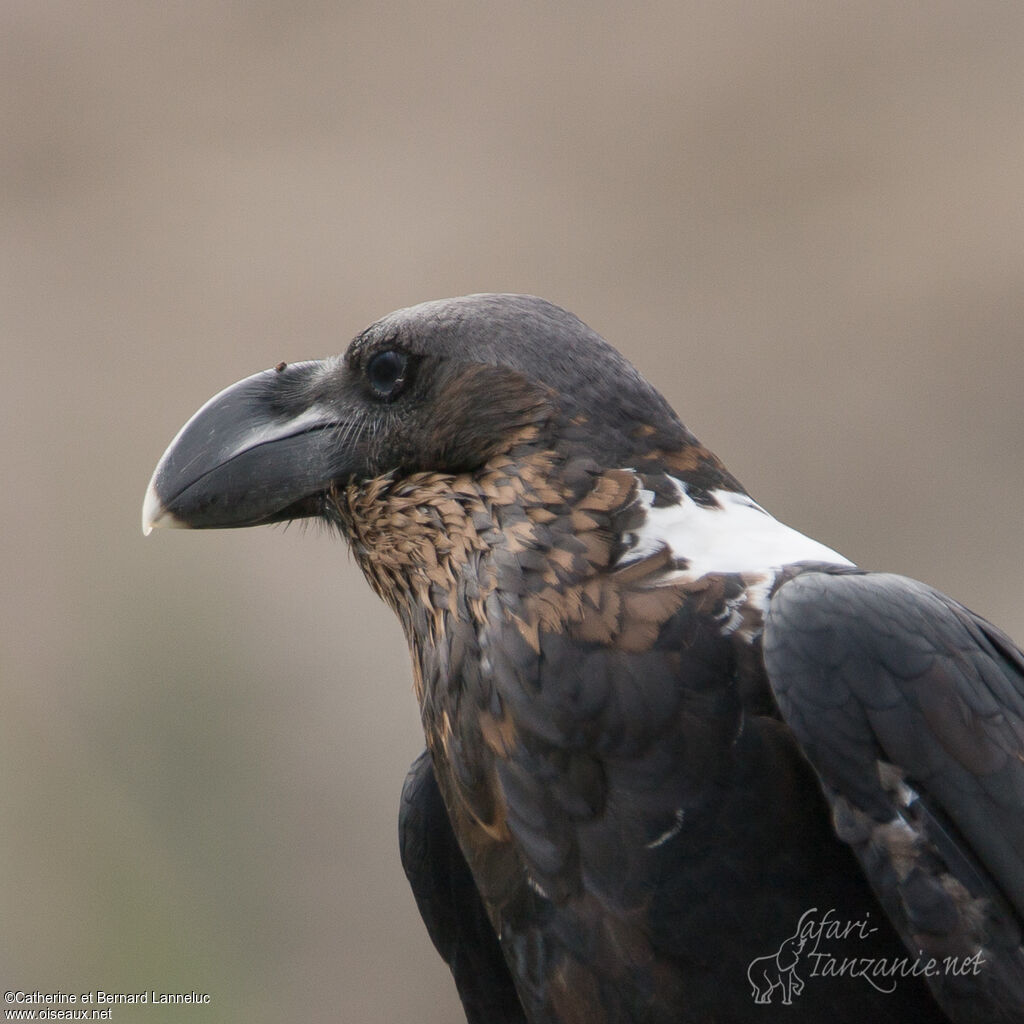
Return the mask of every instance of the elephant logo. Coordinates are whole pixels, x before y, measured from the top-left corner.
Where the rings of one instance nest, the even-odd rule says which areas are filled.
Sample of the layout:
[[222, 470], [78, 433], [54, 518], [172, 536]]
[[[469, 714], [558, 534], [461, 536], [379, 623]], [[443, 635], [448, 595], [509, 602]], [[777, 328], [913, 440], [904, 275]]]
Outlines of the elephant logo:
[[808, 915], [817, 911], [813, 908], [802, 915], [794, 933], [783, 941], [774, 953], [756, 958], [749, 964], [747, 973], [752, 989], [752, 996], [755, 1003], [761, 1005], [770, 1005], [777, 989], [783, 1005], [791, 1005], [794, 996], [799, 996], [804, 987], [804, 981], [795, 973], [808, 938], [808, 933], [804, 926], [804, 922]]

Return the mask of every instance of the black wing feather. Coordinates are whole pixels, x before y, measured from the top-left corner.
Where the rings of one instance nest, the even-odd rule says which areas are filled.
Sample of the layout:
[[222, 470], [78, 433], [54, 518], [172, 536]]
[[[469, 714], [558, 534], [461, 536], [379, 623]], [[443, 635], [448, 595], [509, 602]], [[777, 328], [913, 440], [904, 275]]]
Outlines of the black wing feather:
[[1024, 1021], [1024, 955], [1021, 948], [1021, 923], [1024, 918], [1024, 657], [1004, 634], [957, 603], [926, 585], [894, 575], [806, 573], [784, 583], [771, 598], [763, 639], [765, 667], [782, 713], [819, 776], [840, 837], [850, 844], [908, 948], [944, 962], [944, 957], [975, 958], [979, 967], [959, 976], [944, 970], [928, 981], [953, 1021]]
[[435, 777], [429, 753], [425, 750], [414, 762], [404, 783], [399, 821], [399, 833], [402, 862], [420, 912], [435, 947], [451, 969], [469, 1024], [526, 1024], [526, 1019], [496, 936], [453, 831]]

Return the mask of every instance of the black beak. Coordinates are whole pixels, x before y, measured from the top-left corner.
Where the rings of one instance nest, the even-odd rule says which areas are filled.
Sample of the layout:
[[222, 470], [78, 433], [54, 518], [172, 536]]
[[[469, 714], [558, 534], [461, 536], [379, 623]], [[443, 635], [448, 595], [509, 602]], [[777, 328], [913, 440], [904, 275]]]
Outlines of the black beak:
[[322, 511], [324, 495], [333, 482], [347, 478], [352, 473], [354, 452], [338, 440], [349, 434], [349, 422], [339, 401], [340, 360], [304, 362], [258, 373], [225, 389], [205, 404], [181, 429], [157, 464], [145, 497], [142, 518], [144, 535], [154, 527], [201, 528], [244, 527], [315, 515]]

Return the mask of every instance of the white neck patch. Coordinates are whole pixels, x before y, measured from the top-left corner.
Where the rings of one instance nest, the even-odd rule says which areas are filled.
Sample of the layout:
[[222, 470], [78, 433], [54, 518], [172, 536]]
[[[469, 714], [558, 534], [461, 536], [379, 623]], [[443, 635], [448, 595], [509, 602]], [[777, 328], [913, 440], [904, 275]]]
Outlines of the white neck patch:
[[833, 550], [776, 520], [747, 495], [723, 490], [710, 492], [719, 507], [710, 507], [696, 503], [689, 495], [684, 484], [673, 478], [679, 499], [671, 504], [655, 508], [653, 492], [642, 490], [639, 497], [646, 509], [645, 523], [633, 533], [634, 540], [620, 560], [620, 565], [629, 564], [667, 545], [674, 557], [687, 560], [687, 568], [669, 573], [664, 582], [689, 582], [711, 573], [756, 573], [803, 561], [817, 561], [849, 566], [854, 564]]

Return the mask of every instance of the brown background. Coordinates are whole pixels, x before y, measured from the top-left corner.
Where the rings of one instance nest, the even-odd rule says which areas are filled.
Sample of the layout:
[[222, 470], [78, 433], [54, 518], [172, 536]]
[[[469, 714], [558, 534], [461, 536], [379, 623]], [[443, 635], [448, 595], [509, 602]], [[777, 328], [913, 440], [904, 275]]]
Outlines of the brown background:
[[1016, 3], [724, 2], [706, 3], [152, 3], [7, 0], [0, 10], [0, 334], [3, 374], [0, 786], [0, 985], [5, 988], [209, 991], [212, 1009], [114, 1010], [115, 1021], [449, 1022], [459, 1018], [452, 988], [417, 919], [396, 858], [395, 817], [402, 777], [421, 743], [401, 635], [339, 544], [316, 528], [157, 535], [143, 542], [137, 521], [145, 483], [161, 451], [188, 414], [222, 385], [279, 361], [337, 353], [364, 324], [398, 305], [477, 290], [534, 291], [572, 309], [625, 351], [769, 510], [868, 566], [896, 569], [937, 584], [1024, 638], [1022, 405], [1024, 282], [1024, 6]]

